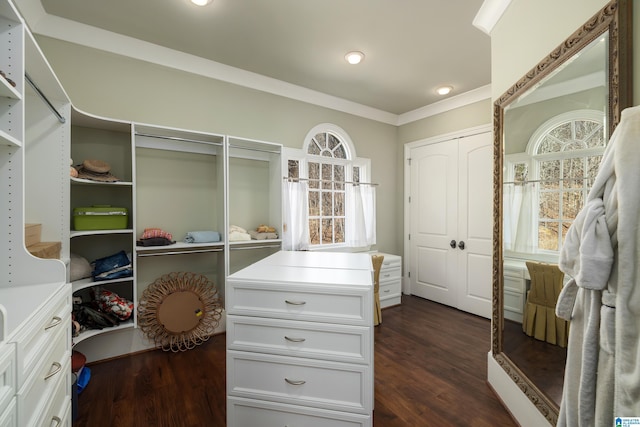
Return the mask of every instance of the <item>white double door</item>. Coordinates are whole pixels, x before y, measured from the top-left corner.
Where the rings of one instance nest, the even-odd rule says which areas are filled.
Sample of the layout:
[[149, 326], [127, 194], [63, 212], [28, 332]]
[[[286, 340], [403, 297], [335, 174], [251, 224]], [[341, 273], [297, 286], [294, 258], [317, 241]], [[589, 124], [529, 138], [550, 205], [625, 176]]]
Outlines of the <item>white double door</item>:
[[478, 134], [410, 148], [410, 224], [409, 255], [410, 293], [487, 318], [491, 317], [492, 263], [492, 182], [493, 170], [492, 139], [490, 131]]

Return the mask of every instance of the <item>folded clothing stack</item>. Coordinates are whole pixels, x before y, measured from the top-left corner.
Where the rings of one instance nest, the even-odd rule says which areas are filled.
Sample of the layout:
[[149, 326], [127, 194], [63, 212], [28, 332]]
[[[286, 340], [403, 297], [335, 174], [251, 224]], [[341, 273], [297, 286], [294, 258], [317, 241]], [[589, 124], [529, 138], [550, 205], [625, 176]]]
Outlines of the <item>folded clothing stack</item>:
[[247, 241], [251, 240], [251, 237], [244, 228], [235, 225], [231, 225], [229, 229], [229, 241]]
[[163, 246], [170, 245], [175, 243], [172, 238], [172, 234], [163, 230], [159, 228], [145, 228], [143, 233], [139, 240], [135, 243], [139, 246]]
[[254, 240], [277, 239], [278, 235], [274, 227], [261, 224], [254, 230], [250, 230], [249, 233], [252, 239]]
[[191, 231], [186, 234], [184, 241], [188, 243], [210, 243], [217, 242], [221, 241], [219, 232], [215, 231]]

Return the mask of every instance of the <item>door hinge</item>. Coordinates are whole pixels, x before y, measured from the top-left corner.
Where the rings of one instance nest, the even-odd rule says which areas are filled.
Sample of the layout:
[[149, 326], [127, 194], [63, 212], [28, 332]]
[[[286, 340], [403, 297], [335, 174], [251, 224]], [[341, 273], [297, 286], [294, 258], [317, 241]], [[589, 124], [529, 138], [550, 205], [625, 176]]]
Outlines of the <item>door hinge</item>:
[[411, 236], [410, 233], [408, 236], [408, 240], [411, 240]]
[[407, 273], [408, 277], [409, 279], [410, 277], [410, 272]]
[[409, 196], [408, 199], [408, 203], [411, 203], [411, 196]]
[[408, 161], [408, 165], [411, 166], [411, 160], [413, 159], [409, 158], [407, 159]]

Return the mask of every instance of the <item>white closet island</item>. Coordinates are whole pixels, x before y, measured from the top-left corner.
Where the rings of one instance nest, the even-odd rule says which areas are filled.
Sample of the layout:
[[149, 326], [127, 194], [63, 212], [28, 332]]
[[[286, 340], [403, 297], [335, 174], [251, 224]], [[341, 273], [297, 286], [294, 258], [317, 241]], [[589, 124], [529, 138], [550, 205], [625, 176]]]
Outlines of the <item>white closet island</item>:
[[361, 253], [290, 252], [280, 251], [227, 277], [227, 423], [229, 427], [255, 425], [267, 427], [287, 425], [322, 426], [371, 426], [373, 421], [374, 379], [373, 348], [373, 275], [370, 254]]

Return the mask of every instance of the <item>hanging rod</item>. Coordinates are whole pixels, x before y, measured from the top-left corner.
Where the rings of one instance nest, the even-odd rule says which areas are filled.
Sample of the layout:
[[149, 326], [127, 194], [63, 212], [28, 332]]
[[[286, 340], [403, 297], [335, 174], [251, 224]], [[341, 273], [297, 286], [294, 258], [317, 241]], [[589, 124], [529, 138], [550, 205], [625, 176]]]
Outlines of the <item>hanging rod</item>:
[[25, 71], [25, 79], [29, 85], [33, 88], [36, 93], [45, 103], [54, 114], [57, 118], [60, 123], [65, 123], [66, 119], [61, 115], [39, 88], [32, 80], [29, 75]]
[[302, 178], [297, 178], [283, 177], [283, 180], [286, 180], [290, 182], [308, 181], [319, 182], [326, 182], [340, 184], [364, 185], [374, 186], [378, 186], [380, 184], [374, 183], [362, 182], [346, 181], [326, 180], [322, 179]]
[[176, 141], [184, 142], [188, 142], [204, 144], [220, 146], [223, 144], [219, 142], [204, 141], [186, 138], [179, 137], [175, 137], [159, 135], [140, 133], [136, 132], [135, 136], [147, 137], [161, 139]]
[[263, 149], [257, 148], [240, 146], [231, 144], [229, 144], [229, 147], [239, 149], [253, 151], [264, 152], [274, 154], [281, 154], [281, 151]]
[[558, 182], [565, 181], [589, 180], [592, 180], [596, 178], [586, 177], [581, 177], [579, 178], [567, 178], [549, 179], [527, 180], [521, 181], [517, 181], [503, 182], [503, 185], [514, 184], [540, 183]]

